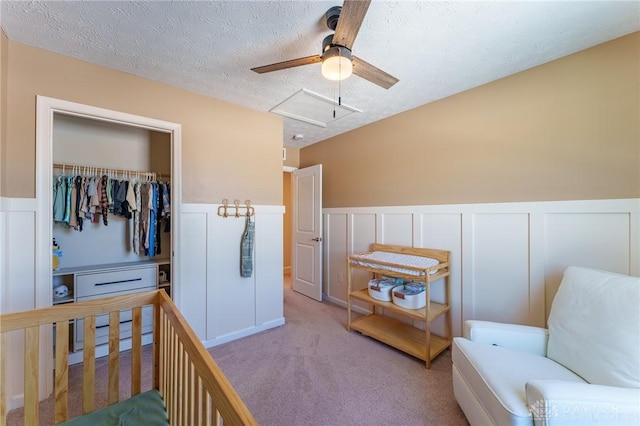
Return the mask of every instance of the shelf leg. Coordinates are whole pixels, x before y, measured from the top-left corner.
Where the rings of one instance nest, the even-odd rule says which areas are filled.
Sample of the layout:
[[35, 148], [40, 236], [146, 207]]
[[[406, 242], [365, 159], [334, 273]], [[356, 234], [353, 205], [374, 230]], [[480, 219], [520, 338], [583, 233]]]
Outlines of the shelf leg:
[[425, 281], [426, 301], [426, 314], [425, 329], [426, 337], [425, 335], [426, 351], [426, 369], [430, 369], [431, 360], [430, 329], [430, 303], [431, 299], [430, 290], [430, 278], [427, 273]]
[[348, 282], [347, 289], [347, 330], [350, 331], [351, 329], [350, 324], [351, 326], [351, 320], [352, 316], [351, 307], [352, 302], [351, 299], [352, 283], [351, 272], [351, 267], [349, 263], [347, 265], [347, 278]]

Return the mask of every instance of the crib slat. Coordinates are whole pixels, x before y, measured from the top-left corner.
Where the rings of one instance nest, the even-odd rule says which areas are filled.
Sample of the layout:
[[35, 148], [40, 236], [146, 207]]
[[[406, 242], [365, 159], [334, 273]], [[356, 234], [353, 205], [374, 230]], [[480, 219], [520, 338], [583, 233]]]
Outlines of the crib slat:
[[193, 419], [193, 406], [192, 406], [194, 398], [193, 389], [193, 377], [194, 373], [193, 369], [193, 365], [189, 359], [188, 361], [187, 367], [186, 382], [186, 403], [184, 404], [186, 413], [186, 417], [185, 418], [186, 424], [194, 424]]
[[184, 385], [185, 381], [185, 351], [183, 346], [180, 342], [178, 355], [179, 357], [179, 367], [178, 372], [180, 379], [177, 384], [178, 384], [178, 394], [180, 397], [178, 408], [179, 421], [178, 424], [182, 425], [186, 424], [185, 417], [185, 389]]
[[54, 386], [55, 394], [54, 398], [55, 402], [55, 422], [58, 423], [68, 420], [68, 366], [69, 340], [69, 322], [65, 320], [56, 323], [56, 336], [55, 359], [55, 382]]
[[114, 311], [109, 313], [109, 350], [108, 373], [108, 405], [116, 404], [119, 400], [119, 360], [120, 324], [120, 311]]
[[171, 384], [170, 382], [171, 389], [170, 391], [172, 395], [172, 416], [172, 420], [171, 424], [176, 424], [178, 419], [177, 415], [178, 399], [177, 387], [178, 379], [178, 354], [178, 339], [174, 329], [171, 327], [171, 339], [172, 343], [171, 350], [171, 356], [172, 360], [171, 365]]
[[211, 401], [211, 409], [212, 423], [215, 426], [217, 426], [221, 424], [221, 419], [219, 414], [219, 410], [215, 401], [212, 396]]
[[166, 383], [167, 391], [167, 408], [170, 421], [170, 425], [171, 424], [175, 423], [174, 412], [174, 392], [173, 387], [175, 355], [173, 351], [174, 341], [171, 327], [168, 327], [168, 335], [167, 337], [168, 343], [167, 360], [168, 364], [167, 385]]
[[95, 315], [91, 315], [84, 318], [83, 343], [83, 410], [83, 415], [94, 411], [95, 403], [95, 326], [96, 324]]
[[25, 328], [25, 352], [24, 375], [24, 424], [29, 425], [35, 425], [39, 424], [38, 380], [39, 368], [39, 326]]
[[173, 393], [172, 388], [173, 372], [173, 368], [174, 359], [172, 351], [173, 345], [173, 339], [171, 325], [167, 325], [166, 332], [166, 347], [165, 351], [166, 359], [165, 387], [165, 389], [167, 398], [165, 402], [170, 421], [173, 420], [171, 416], [173, 412]]
[[168, 408], [168, 390], [167, 386], [168, 364], [167, 355], [168, 351], [168, 347], [167, 318], [163, 313], [161, 316], [161, 341], [162, 345], [159, 349], [159, 354], [161, 361], [161, 372], [159, 376], [159, 380], [160, 388], [165, 399], [165, 404]]
[[166, 386], [167, 364], [167, 355], [167, 346], [166, 317], [165, 315], [159, 315], [160, 321], [160, 342], [162, 346], [158, 348], [159, 363], [158, 376], [157, 378], [159, 386], [158, 388], [165, 397], [165, 405], [166, 403], [167, 388]]
[[210, 409], [209, 410], [210, 404], [210, 399], [209, 395], [206, 391], [206, 390], [203, 383], [203, 390], [201, 403], [202, 405], [202, 416], [203, 424], [211, 424]]
[[154, 324], [157, 325], [153, 327], [153, 341], [152, 350], [153, 365], [152, 380], [154, 389], [161, 389], [160, 377], [161, 359], [160, 351], [161, 333], [161, 311], [158, 304], [154, 304], [153, 306]]
[[138, 395], [141, 391], [141, 366], [142, 346], [141, 342], [142, 328], [142, 311], [140, 307], [132, 309], [132, 339], [131, 362], [131, 396]]
[[193, 425], [199, 425], [203, 423], [201, 400], [202, 385], [200, 377], [197, 375], [195, 376], [194, 391], [193, 405], [194, 415], [194, 420]]

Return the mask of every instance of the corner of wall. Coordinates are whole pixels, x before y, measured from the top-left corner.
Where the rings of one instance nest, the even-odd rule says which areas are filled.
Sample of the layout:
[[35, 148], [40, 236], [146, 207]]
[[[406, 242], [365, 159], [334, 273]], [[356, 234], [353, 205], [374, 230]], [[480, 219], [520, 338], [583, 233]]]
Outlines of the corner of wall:
[[0, 27], [0, 196], [5, 196], [7, 192], [6, 183], [6, 169], [5, 165], [6, 161], [7, 139], [7, 133], [6, 129], [7, 119], [7, 100], [8, 78], [8, 39], [2, 27]]
[[283, 161], [283, 166], [299, 168], [300, 164], [300, 149], [293, 147], [283, 147], [286, 153], [286, 157]]

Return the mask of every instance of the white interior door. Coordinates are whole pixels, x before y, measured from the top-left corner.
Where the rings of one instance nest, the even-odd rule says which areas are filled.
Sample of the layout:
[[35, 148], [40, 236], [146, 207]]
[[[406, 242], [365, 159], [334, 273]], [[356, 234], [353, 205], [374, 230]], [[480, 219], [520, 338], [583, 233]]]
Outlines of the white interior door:
[[292, 253], [292, 286], [293, 290], [319, 301], [322, 301], [322, 165], [317, 165], [302, 169], [295, 170], [292, 175], [293, 234]]

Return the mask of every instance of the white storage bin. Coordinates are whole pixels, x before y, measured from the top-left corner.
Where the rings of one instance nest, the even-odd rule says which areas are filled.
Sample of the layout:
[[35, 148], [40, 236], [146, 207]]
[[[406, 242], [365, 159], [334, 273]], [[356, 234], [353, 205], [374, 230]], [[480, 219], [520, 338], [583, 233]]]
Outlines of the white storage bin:
[[392, 297], [393, 303], [404, 308], [411, 309], [419, 309], [426, 306], [426, 295], [425, 286], [423, 283], [411, 282], [404, 285], [395, 287], [392, 292]]
[[369, 296], [377, 300], [382, 301], [392, 301], [391, 290], [403, 282], [402, 281], [398, 282], [392, 278], [381, 278], [379, 279], [374, 279], [369, 281], [368, 286], [368, 290]]

